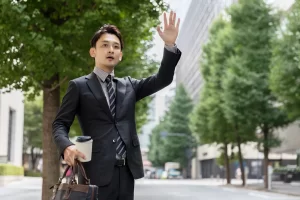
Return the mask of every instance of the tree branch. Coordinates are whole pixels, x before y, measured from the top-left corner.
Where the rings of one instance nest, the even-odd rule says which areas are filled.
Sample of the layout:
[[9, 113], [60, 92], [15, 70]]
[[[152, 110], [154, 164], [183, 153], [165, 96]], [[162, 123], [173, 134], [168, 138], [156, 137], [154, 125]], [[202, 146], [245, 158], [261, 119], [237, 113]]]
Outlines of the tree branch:
[[49, 92], [52, 92], [53, 91], [63, 84], [68, 78], [68, 76], [65, 76], [62, 81], [61, 81], [53, 87], [50, 89], [49, 88]]

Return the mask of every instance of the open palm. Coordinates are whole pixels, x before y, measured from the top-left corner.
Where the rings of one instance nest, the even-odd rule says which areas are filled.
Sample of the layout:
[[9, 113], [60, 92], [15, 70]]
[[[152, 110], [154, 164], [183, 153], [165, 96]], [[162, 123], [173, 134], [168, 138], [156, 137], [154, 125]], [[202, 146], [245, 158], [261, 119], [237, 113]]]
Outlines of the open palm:
[[[161, 26], [157, 26], [157, 30], [160, 36], [167, 46], [168, 45], [174, 45], [178, 35], [179, 29], [180, 20], [178, 17], [177, 24], [176, 21], [176, 13], [172, 11], [171, 12], [169, 16], [169, 23], [167, 19], [167, 15], [168, 14], [164, 13], [164, 30], [162, 31], [160, 27]], [[176, 26], [174, 25], [176, 24]]]

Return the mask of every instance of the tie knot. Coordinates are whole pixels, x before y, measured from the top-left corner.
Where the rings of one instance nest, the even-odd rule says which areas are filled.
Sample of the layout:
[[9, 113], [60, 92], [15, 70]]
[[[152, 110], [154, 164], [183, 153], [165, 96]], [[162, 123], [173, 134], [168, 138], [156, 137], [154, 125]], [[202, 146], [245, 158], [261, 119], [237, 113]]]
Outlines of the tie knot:
[[111, 81], [111, 75], [108, 75], [105, 80], [106, 83], [110, 83]]

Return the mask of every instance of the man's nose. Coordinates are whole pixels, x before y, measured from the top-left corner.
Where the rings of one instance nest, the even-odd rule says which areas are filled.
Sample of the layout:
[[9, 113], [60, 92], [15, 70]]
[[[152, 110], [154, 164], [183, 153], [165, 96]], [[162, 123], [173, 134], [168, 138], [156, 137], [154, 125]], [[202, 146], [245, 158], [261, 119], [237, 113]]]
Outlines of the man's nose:
[[112, 53], [114, 52], [114, 50], [113, 46], [110, 46], [109, 48], [109, 52]]

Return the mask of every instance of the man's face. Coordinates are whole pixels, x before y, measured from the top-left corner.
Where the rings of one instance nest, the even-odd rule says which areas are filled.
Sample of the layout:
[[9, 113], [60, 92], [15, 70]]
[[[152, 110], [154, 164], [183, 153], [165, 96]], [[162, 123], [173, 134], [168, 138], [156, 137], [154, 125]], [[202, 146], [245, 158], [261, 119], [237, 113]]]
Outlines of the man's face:
[[90, 49], [90, 56], [95, 58], [95, 63], [97, 67], [100, 67], [104, 69], [102, 70], [107, 70], [112, 71], [116, 65], [120, 62], [122, 58], [122, 54], [120, 41], [116, 35], [112, 34], [104, 33], [99, 39], [96, 43], [96, 47], [94, 47]]

